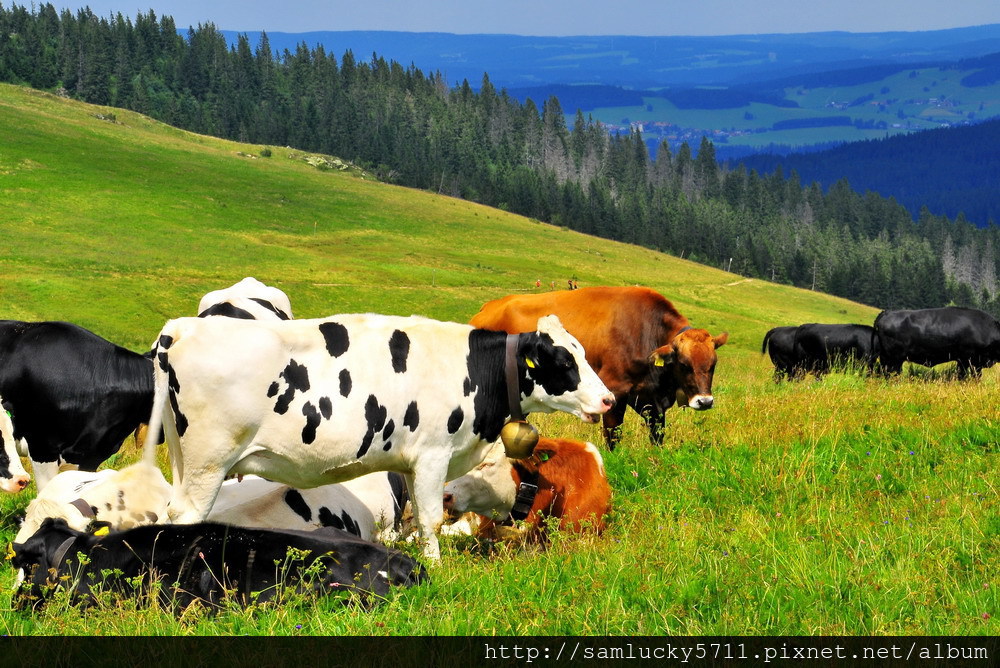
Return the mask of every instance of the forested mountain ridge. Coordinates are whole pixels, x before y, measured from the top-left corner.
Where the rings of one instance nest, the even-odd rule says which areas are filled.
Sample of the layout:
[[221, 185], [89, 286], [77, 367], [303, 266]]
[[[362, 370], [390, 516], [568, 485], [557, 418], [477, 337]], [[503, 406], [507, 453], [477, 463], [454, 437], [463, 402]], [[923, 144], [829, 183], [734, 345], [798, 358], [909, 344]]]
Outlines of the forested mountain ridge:
[[[799, 152], [926, 129], [974, 123], [1000, 116], [1000, 68], [1000, 25], [934, 31], [878, 33], [820, 33], [711, 37], [656, 37], [622, 36], [534, 37], [511, 35], [461, 35], [437, 33], [359, 32], [268, 33], [269, 43], [276, 52], [295, 51], [301, 43], [338, 53], [376, 54], [388, 60], [417, 64], [425, 71], [440, 71], [449, 87], [468, 80], [475, 88], [486, 71], [495, 87], [524, 103], [529, 97], [538, 103], [555, 95], [568, 113], [581, 109], [614, 132], [627, 132], [630, 126], [640, 127], [652, 154], [664, 139], [674, 151], [685, 141], [697, 143], [704, 134], [716, 143], [719, 157], [735, 159], [760, 152]], [[237, 46], [241, 33], [221, 30], [230, 46]], [[262, 32], [245, 34], [251, 44], [259, 43]]]
[[610, 137], [603, 127], [579, 114], [569, 129], [558, 98], [549, 98], [540, 109], [530, 100], [521, 104], [483, 77], [478, 92], [467, 83], [449, 88], [440, 72], [429, 74], [376, 56], [362, 63], [349, 51], [340, 58], [304, 44], [275, 56], [265, 33], [255, 48], [243, 36], [233, 48], [213, 25], [202, 25], [180, 38], [172, 19], [149, 12], [135, 17], [98, 18], [88, 10], [58, 12], [47, 3], [33, 9], [0, 7], [0, 79], [66, 94], [96, 104], [128, 108], [189, 130], [256, 143], [334, 154], [363, 165], [387, 181], [455, 195], [603, 237], [644, 245], [739, 273], [813, 288], [881, 307], [925, 307], [953, 302], [1000, 311], [997, 293], [998, 227], [983, 229], [924, 213], [916, 223], [902, 205], [873, 193], [858, 195], [842, 180], [825, 192], [816, 184], [804, 187], [796, 174], [761, 176], [755, 171], [721, 169], [711, 143], [703, 139], [695, 159], [686, 143], [673, 153], [665, 144], [652, 161], [639, 133]]
[[980, 226], [1000, 220], [1000, 119], [965, 127], [929, 130], [911, 134], [853, 143], [814, 153], [794, 153], [782, 156], [761, 154], [747, 157], [741, 161], [747, 168], [770, 174], [780, 164], [786, 172], [794, 169], [805, 182], [817, 181], [826, 188], [845, 177], [854, 188], [891, 194], [914, 215], [918, 216], [922, 207], [951, 218], [963, 217]]

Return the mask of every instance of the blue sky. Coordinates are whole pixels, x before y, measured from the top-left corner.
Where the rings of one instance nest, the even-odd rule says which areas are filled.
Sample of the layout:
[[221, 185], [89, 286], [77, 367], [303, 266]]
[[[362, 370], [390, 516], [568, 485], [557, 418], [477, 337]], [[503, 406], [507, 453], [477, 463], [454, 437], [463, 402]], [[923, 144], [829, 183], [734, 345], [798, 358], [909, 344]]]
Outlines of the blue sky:
[[[634, 0], [624, 3], [583, 0], [335, 0], [79, 0], [48, 0], [57, 7], [75, 10], [87, 5], [101, 17], [120, 12], [130, 17], [153, 8], [157, 15], [172, 15], [180, 29], [210, 21], [221, 29], [245, 31], [302, 32], [325, 30], [393, 30], [414, 32], [503, 33], [530, 35], [707, 35], [793, 33], [836, 30], [853, 32], [916, 31], [1000, 23], [1000, 0], [880, 0]], [[31, 7], [29, 0], [0, 0], [6, 7], [15, 4]]]

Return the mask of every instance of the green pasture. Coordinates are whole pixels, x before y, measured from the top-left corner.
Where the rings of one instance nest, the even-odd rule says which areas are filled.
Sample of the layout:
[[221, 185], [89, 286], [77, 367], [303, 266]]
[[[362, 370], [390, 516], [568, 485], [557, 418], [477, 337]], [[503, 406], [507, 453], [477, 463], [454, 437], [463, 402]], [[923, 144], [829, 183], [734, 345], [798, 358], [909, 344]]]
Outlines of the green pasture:
[[[847, 86], [807, 88], [803, 87], [786, 89], [786, 96], [803, 107], [821, 110], [831, 104], [849, 103], [869, 94], [874, 95], [872, 100], [844, 110], [853, 117], [898, 122], [896, 114], [901, 108], [905, 116], [957, 120], [974, 113], [980, 120], [1000, 114], [1000, 82], [986, 86], [966, 87], [961, 85], [961, 80], [969, 74], [968, 70], [947, 70], [936, 68], [918, 68], [891, 75], [877, 81]], [[876, 107], [879, 102], [887, 104], [888, 113], [878, 113]]]
[[[716, 408], [706, 412], [672, 409], [663, 447], [651, 446], [634, 416], [627, 418], [621, 446], [603, 457], [615, 495], [608, 530], [600, 537], [555, 534], [547, 549], [446, 538], [430, 584], [394, 593], [372, 612], [331, 600], [299, 599], [212, 614], [196, 606], [177, 616], [146, 600], [106, 599], [83, 613], [59, 597], [40, 613], [14, 612], [9, 603], [12, 569], [0, 565], [0, 632], [7, 634], [156, 635], [613, 634], [795, 635], [998, 635], [1000, 543], [997, 452], [1000, 447], [1000, 368], [989, 369], [979, 383], [948, 380], [948, 369], [908, 371], [902, 378], [881, 381], [838, 372], [820, 381], [776, 385], [759, 343], [769, 327], [806, 322], [871, 322], [877, 310], [844, 300], [730, 274], [644, 249], [601, 240], [462, 201], [374, 182], [359, 170], [317, 170], [292, 149], [243, 145], [182, 132], [129, 112], [93, 107], [5, 84], [0, 93], [0, 318], [71, 320], [135, 351], [148, 347], [167, 318], [194, 314], [200, 295], [251, 275], [288, 293], [297, 318], [366, 311], [466, 321], [489, 299], [575, 278], [582, 285], [649, 285], [666, 295], [698, 327], [731, 333], [716, 373]], [[565, 415], [532, 416], [543, 433], [599, 442], [599, 430]], [[13, 515], [26, 505], [33, 491], [0, 498], [0, 540], [14, 537]], [[139, 456], [132, 443], [108, 464], [121, 466]]]
[[[624, 121], [649, 123], [658, 121], [665, 122], [686, 128], [715, 129], [727, 129], [734, 128], [753, 131], [768, 129], [777, 121], [789, 118], [809, 118], [834, 115], [829, 113], [819, 113], [810, 109], [779, 108], [772, 105], [756, 102], [740, 107], [721, 109], [691, 109], [679, 108], [671, 101], [661, 97], [644, 97], [642, 106], [602, 107], [590, 112], [595, 119], [605, 123], [620, 124]], [[748, 113], [754, 117], [749, 120], [744, 117]]]
[[[777, 130], [770, 129], [779, 120], [820, 118], [845, 115], [867, 119], [870, 112], [855, 114], [853, 109], [843, 111], [823, 108], [787, 108], [755, 102], [743, 107], [724, 109], [681, 109], [665, 98], [647, 97], [643, 106], [601, 108], [590, 112], [594, 119], [605, 123], [620, 124], [624, 121], [649, 123], [666, 122], [685, 128], [703, 129], [707, 135], [713, 130], [724, 130], [730, 132], [725, 142], [730, 145], [765, 146], [772, 144], [807, 145], [831, 141], [856, 141], [881, 138], [907, 131], [901, 128], [861, 129], [854, 126], [812, 127]], [[909, 119], [922, 127], [931, 128], [940, 125], [926, 120]], [[895, 116], [881, 114], [876, 120], [886, 120], [890, 125], [898, 121]], [[748, 112], [753, 118], [744, 118]]]
[[[626, 119], [632, 122], [666, 122], [682, 127], [709, 130], [744, 131], [744, 134], [730, 134], [726, 142], [732, 145], [765, 146], [770, 144], [807, 145], [831, 141], [856, 141], [875, 139], [917, 129], [929, 129], [970, 119], [982, 120], [1000, 115], [1000, 83], [972, 88], [962, 86], [960, 80], [969, 74], [969, 70], [944, 70], [937, 68], [921, 68], [906, 71], [874, 81], [853, 85], [786, 88], [784, 92], [786, 98], [797, 103], [798, 107], [780, 107], [759, 102], [728, 109], [683, 109], [662, 97], [644, 97], [642, 106], [604, 107], [588, 112], [595, 120], [611, 124], [620, 124]], [[841, 115], [872, 122], [886, 121], [886, 129], [864, 129], [848, 126], [771, 130], [774, 124], [781, 120], [821, 118]], [[573, 122], [575, 110], [567, 110], [569, 123]], [[872, 99], [856, 104], [852, 103], [870, 95]]]

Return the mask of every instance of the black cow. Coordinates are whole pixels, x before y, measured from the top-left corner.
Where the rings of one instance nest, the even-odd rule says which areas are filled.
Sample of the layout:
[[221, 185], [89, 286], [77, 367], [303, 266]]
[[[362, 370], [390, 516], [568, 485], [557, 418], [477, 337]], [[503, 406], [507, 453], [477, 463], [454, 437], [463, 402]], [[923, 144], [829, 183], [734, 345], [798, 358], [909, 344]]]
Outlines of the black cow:
[[900, 373], [904, 361], [929, 366], [955, 361], [959, 378], [979, 377], [983, 368], [988, 368], [1000, 361], [1000, 322], [985, 312], [975, 309], [955, 307], [916, 310], [887, 310], [880, 313], [874, 323], [875, 335], [880, 343], [882, 368], [886, 374]]
[[197, 599], [216, 607], [224, 597], [232, 597], [241, 605], [274, 599], [284, 592], [359, 593], [363, 602], [371, 602], [373, 596], [384, 597], [392, 586], [410, 586], [426, 580], [426, 570], [412, 557], [329, 527], [310, 532], [244, 528], [215, 523], [183, 525], [147, 525], [101, 537], [69, 528], [63, 519], [47, 519], [24, 544], [14, 543], [12, 565], [26, 576], [14, 596], [15, 608], [39, 607], [59, 587], [73, 587], [73, 599], [86, 605], [94, 602], [94, 593], [102, 589], [134, 595], [137, 580], [149, 591], [151, 582], [160, 581], [159, 596], [164, 605], [182, 609]]
[[832, 366], [852, 364], [862, 366], [871, 373], [878, 359], [877, 342], [873, 337], [874, 331], [872, 326], [857, 324], [827, 324], [807, 323], [796, 328], [794, 339], [794, 355], [798, 368], [804, 373], [814, 373], [818, 378], [829, 372]]
[[779, 326], [771, 329], [765, 334], [762, 345], [761, 354], [768, 353], [775, 368], [774, 373], [774, 382], [780, 382], [783, 378], [793, 380], [801, 376], [801, 372], [795, 352], [795, 340], [796, 326]]
[[0, 395], [10, 404], [16, 438], [26, 440], [38, 488], [43, 486], [58, 472], [60, 460], [91, 472], [119, 449], [124, 439], [150, 416], [153, 394], [153, 367], [151, 359], [118, 346], [77, 325], [64, 322], [25, 322], [0, 320]]

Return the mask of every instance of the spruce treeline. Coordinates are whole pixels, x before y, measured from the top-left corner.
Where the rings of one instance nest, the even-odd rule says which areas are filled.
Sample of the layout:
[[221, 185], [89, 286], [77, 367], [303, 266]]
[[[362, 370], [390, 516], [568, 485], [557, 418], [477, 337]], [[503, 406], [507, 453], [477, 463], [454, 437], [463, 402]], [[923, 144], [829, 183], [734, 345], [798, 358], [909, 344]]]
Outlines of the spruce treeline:
[[540, 109], [530, 100], [522, 103], [495, 89], [485, 74], [477, 91], [467, 81], [450, 88], [440, 73], [427, 74], [374, 55], [363, 61], [347, 50], [339, 59], [319, 46], [273, 53], [265, 33], [255, 46], [243, 35], [232, 48], [213, 24], [200, 25], [179, 36], [172, 18], [149, 12], [135, 17], [98, 17], [88, 9], [58, 12], [50, 3], [30, 9], [0, 4], [0, 80], [58, 92], [92, 103], [135, 110], [177, 127], [245, 142], [292, 147], [348, 159], [388, 181], [465, 198], [605, 238], [639, 244], [738, 273], [823, 291], [883, 308], [918, 308], [954, 304], [981, 307], [1000, 315], [997, 275], [1000, 268], [1000, 228], [994, 225], [981, 230], [960, 218], [954, 221], [923, 211], [916, 222], [902, 205], [871, 192], [860, 195], [843, 179], [825, 192], [816, 184], [802, 185], [795, 173], [762, 176], [755, 171], [718, 165], [712, 143], [703, 138], [696, 157], [686, 143], [673, 152], [663, 143], [653, 161], [639, 133], [612, 136], [599, 124], [578, 112], [570, 127], [557, 98], [548, 98]]

